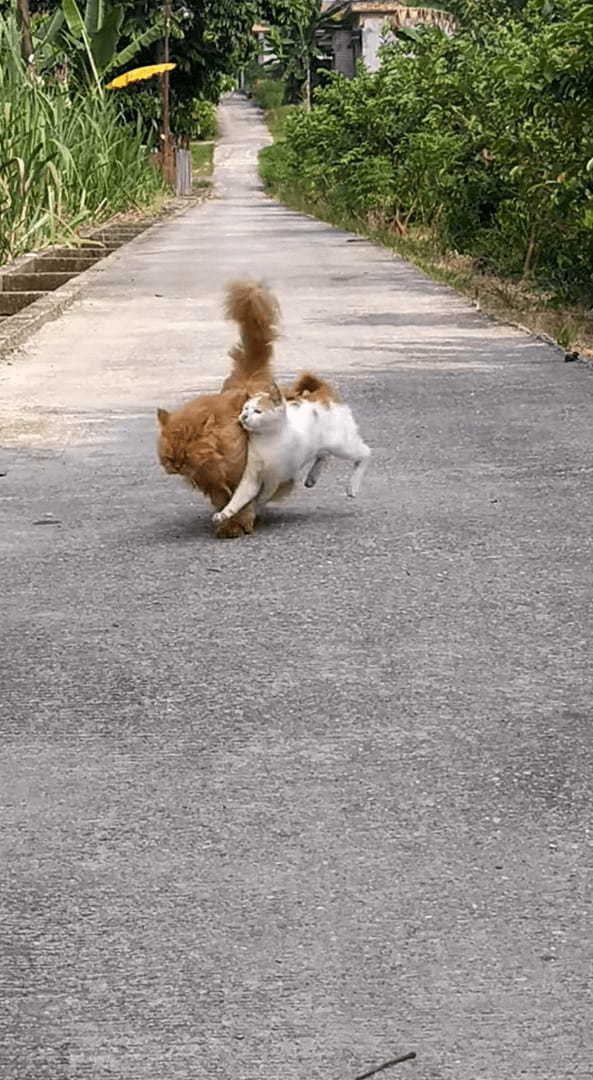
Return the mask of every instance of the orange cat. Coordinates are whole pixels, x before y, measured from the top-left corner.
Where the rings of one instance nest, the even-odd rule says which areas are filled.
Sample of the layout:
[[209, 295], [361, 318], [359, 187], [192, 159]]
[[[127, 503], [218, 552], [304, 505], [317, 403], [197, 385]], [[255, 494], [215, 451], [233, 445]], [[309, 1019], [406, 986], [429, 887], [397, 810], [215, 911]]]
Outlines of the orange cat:
[[[238, 422], [238, 417], [245, 402], [256, 393], [272, 390], [274, 384], [271, 368], [274, 341], [278, 335], [279, 308], [276, 299], [262, 283], [240, 280], [228, 286], [225, 309], [227, 317], [237, 322], [240, 332], [241, 344], [232, 348], [233, 367], [220, 392], [200, 396], [173, 413], [159, 407], [157, 411], [159, 425], [158, 454], [162, 467], [169, 473], [181, 475], [210, 499], [216, 510], [224, 508], [238, 484], [245, 468], [247, 452], [247, 434]], [[255, 516], [253, 504], [248, 504], [237, 514], [217, 527], [217, 537], [230, 538], [253, 532]]]

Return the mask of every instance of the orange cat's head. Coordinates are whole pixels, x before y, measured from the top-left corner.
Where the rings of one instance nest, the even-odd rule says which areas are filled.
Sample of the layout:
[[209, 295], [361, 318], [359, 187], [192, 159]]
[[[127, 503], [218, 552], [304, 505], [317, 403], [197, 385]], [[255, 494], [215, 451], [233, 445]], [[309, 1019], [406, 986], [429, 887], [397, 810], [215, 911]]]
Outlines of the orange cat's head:
[[185, 424], [179, 422], [177, 415], [169, 412], [165, 409], [159, 408], [157, 412], [159, 427], [157, 450], [160, 464], [167, 473], [185, 475], [191, 468], [190, 460], [192, 446], [195, 441], [195, 432], [191, 438]]
[[237, 417], [246, 395], [235, 391], [214, 395], [204, 395], [172, 413], [160, 407], [157, 411], [159, 429], [157, 451], [160, 464], [167, 473], [181, 475], [207, 494], [220, 485], [233, 489], [239, 481], [245, 463], [247, 438], [237, 421]]

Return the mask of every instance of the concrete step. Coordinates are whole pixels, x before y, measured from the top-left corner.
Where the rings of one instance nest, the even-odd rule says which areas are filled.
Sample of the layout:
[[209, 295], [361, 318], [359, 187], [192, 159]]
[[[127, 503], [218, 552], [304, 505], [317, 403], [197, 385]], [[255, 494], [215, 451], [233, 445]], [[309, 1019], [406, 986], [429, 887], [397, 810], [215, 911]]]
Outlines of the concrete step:
[[119, 249], [144, 231], [152, 222], [136, 226], [117, 225], [100, 228], [85, 238], [75, 247], [58, 247], [20, 259], [18, 267], [0, 274], [0, 325], [2, 329], [0, 345], [23, 337], [23, 328], [35, 322], [31, 315], [19, 314], [40, 298], [49, 294]]
[[51, 259], [74, 259], [79, 258], [96, 260], [102, 258], [116, 250], [122, 245], [120, 243], [112, 244], [105, 244], [98, 241], [89, 241], [82, 246], [74, 248], [69, 248], [65, 247], [50, 249], [44, 253], [40, 253], [34, 257], [37, 264], [40, 260]]
[[70, 255], [57, 256], [53, 254], [39, 257], [33, 260], [30, 265], [30, 272], [35, 273], [61, 273], [74, 275], [83, 272], [96, 263], [101, 257], [98, 253], [86, 256], [79, 255], [74, 252]]
[[115, 230], [113, 231], [108, 231], [95, 233], [90, 239], [104, 243], [113, 244], [121, 244], [126, 243], [140, 234], [138, 232], [128, 233], [123, 233]]
[[94, 242], [91, 244], [86, 245], [80, 250], [86, 253], [97, 253], [99, 257], [103, 257], [117, 250], [122, 246], [124, 242], [113, 242]]
[[145, 230], [146, 226], [144, 225], [128, 225], [114, 224], [111, 225], [100, 227], [89, 234], [91, 236], [117, 234], [118, 235], [136, 235]]
[[0, 288], [3, 293], [16, 292], [45, 292], [54, 290], [68, 281], [75, 275], [74, 271], [69, 273], [59, 272], [25, 272], [4, 274], [0, 278]]
[[0, 316], [10, 316], [15, 314], [46, 294], [42, 292], [36, 292], [26, 291], [24, 292], [0, 292]]

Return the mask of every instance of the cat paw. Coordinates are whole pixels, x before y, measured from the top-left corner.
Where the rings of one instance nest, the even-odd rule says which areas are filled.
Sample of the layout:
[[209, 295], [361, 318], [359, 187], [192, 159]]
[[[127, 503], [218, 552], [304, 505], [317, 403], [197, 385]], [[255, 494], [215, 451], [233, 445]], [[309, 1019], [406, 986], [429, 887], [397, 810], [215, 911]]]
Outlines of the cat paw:
[[227, 520], [229, 516], [224, 511], [220, 511], [213, 514], [212, 519], [213, 523], [218, 525]]
[[304, 486], [307, 488], [311, 488], [315, 486], [317, 479], [316, 477], [310, 478], [312, 477], [307, 477], [304, 482]]
[[248, 530], [236, 518], [225, 520], [219, 524], [214, 533], [218, 539], [236, 539], [246, 534]]

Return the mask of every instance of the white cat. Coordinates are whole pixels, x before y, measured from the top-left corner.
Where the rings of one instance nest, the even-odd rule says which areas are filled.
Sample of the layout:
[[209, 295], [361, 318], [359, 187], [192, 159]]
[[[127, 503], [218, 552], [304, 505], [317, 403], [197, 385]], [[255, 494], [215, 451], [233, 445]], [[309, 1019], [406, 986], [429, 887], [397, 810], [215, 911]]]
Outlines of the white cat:
[[315, 377], [307, 377], [309, 386], [315, 384], [315, 393], [306, 392], [294, 400], [285, 400], [278, 391], [257, 394], [246, 402], [238, 420], [249, 433], [249, 441], [246, 466], [240, 483], [227, 505], [212, 517], [215, 523], [219, 523], [233, 516], [254, 499], [260, 504], [287, 494], [299, 476], [306, 470], [305, 486], [312, 487], [319, 477], [325, 458], [331, 455], [352, 461], [354, 465], [346, 494], [353, 497], [358, 493], [371, 452], [360, 436], [350, 409], [338, 401], [330, 388]]

